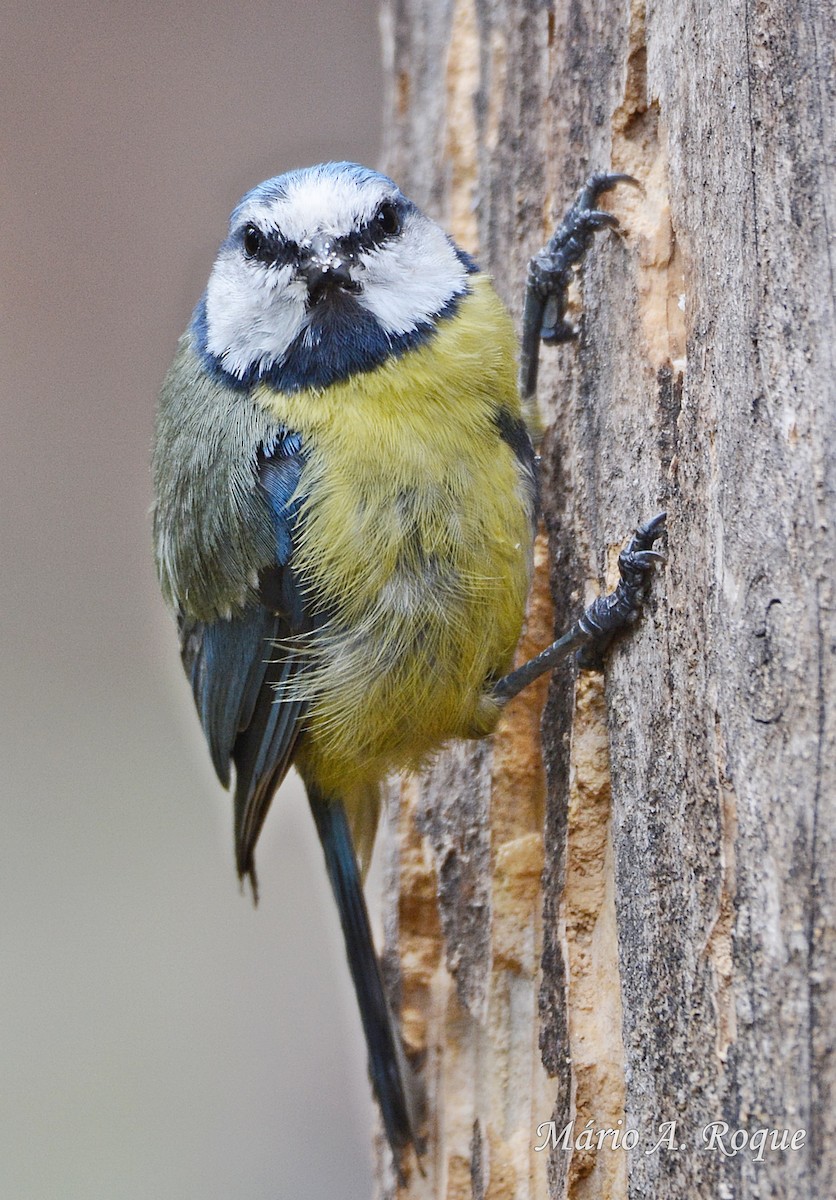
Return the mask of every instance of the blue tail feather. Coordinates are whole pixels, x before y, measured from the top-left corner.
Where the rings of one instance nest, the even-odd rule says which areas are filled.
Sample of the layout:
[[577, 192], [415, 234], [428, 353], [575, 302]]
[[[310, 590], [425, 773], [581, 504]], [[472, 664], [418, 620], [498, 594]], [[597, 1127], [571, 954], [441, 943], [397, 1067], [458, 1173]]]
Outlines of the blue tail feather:
[[327, 870], [339, 911], [349, 965], [358, 1001], [369, 1057], [369, 1073], [381, 1111], [385, 1131], [399, 1170], [400, 1152], [411, 1143], [417, 1147], [414, 1084], [403, 1050], [399, 1033], [385, 994], [378, 960], [374, 947], [359, 869], [344, 806], [341, 801], [324, 797], [308, 786], [309, 801], [325, 856]]

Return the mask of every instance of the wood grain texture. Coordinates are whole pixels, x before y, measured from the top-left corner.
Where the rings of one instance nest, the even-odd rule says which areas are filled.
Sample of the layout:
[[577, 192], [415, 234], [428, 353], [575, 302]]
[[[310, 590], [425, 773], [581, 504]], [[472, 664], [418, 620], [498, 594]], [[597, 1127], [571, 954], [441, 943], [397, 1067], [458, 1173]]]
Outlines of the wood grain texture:
[[[423, 1177], [412, 1170], [404, 1195], [425, 1197], [712, 1197], [822, 1197], [836, 1194], [836, 854], [836, 664], [836, 396], [834, 392], [834, 9], [805, 0], [564, 1], [388, 0], [384, 13], [389, 76], [387, 170], [489, 268], [508, 307], [519, 317], [525, 266], [590, 170], [612, 166], [642, 180], [643, 195], [623, 187], [606, 198], [625, 232], [598, 238], [578, 289], [583, 331], [576, 345], [543, 352], [541, 406], [550, 426], [542, 453], [547, 547], [533, 593], [530, 638], [539, 647], [614, 578], [616, 554], [636, 520], [669, 509], [669, 553], [640, 628], [613, 650], [601, 685], [567, 667], [552, 678], [538, 739], [540, 694], [520, 699], [492, 744], [454, 747], [390, 805], [388, 967], [404, 1001], [407, 1038], [422, 1060], [429, 1115]], [[576, 1136], [590, 1117], [598, 1130], [620, 1120], [642, 1138], [634, 1151], [536, 1150], [538, 1123], [576, 1121]], [[718, 1120], [734, 1129], [806, 1129], [803, 1149], [728, 1156], [704, 1146], [703, 1127]], [[676, 1148], [645, 1154], [665, 1121], [676, 1121]]]

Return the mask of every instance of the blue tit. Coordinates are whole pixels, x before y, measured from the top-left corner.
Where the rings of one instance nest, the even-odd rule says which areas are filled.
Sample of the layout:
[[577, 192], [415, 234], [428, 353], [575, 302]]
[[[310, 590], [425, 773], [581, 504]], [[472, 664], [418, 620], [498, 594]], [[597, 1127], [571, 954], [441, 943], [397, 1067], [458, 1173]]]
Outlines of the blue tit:
[[[292, 763], [304, 781], [339, 912], [368, 1048], [370, 1075], [394, 1157], [415, 1140], [418, 1118], [410, 1072], [382, 984], [362, 889], [385, 778], [392, 772], [417, 769], [448, 739], [489, 735], [506, 700], [554, 660], [509, 674], [529, 591], [537, 500], [535, 457], [517, 382], [517, 342], [510, 318], [476, 263], [385, 176], [352, 163], [331, 163], [278, 176], [251, 190], [235, 209], [209, 279], [161, 391], [154, 453], [154, 539], [161, 590], [177, 616], [183, 660], [217, 774], [226, 787], [234, 764], [234, 830], [238, 873], [256, 888], [254, 850], [272, 798]], [[549, 269], [559, 292], [593, 231], [613, 218], [593, 211], [595, 197], [619, 177], [602, 175], [585, 208], [530, 287], [539, 337], [548, 335]], [[630, 562], [643, 578], [653, 540], [646, 528]], [[594, 621], [573, 627], [572, 646], [595, 634]], [[526, 359], [527, 394], [534, 391], [530, 352]]]

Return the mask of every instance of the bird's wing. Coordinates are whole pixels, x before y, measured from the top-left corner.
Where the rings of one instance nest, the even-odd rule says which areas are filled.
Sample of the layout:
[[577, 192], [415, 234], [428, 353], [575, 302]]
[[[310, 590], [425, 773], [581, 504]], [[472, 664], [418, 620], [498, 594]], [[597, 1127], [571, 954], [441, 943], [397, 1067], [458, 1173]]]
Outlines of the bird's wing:
[[294, 575], [292, 561], [298, 510], [296, 491], [304, 461], [300, 441], [296, 435], [287, 435], [260, 453], [258, 487], [267, 504], [274, 532], [275, 561], [259, 575], [259, 602], [251, 604], [239, 615], [203, 622], [180, 616], [181, 655], [218, 777], [225, 787], [230, 785], [230, 764], [235, 763], [235, 835], [237, 867], [240, 877], [249, 875], [256, 894], [254, 850], [273, 795], [290, 766], [305, 710], [304, 700], [284, 694], [303, 663], [288, 643], [294, 636], [309, 631], [313, 622]]

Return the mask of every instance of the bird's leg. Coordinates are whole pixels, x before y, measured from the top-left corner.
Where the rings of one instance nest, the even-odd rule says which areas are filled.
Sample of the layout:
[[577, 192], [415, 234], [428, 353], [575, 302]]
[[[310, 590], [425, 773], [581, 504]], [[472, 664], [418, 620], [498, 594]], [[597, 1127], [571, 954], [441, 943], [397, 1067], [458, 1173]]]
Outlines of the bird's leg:
[[[620, 183], [638, 184], [630, 175], [600, 172], [591, 175], [547, 245], [530, 260], [524, 305], [520, 371], [520, 392], [525, 411], [535, 411], [540, 341], [552, 344], [576, 338], [578, 330], [565, 319], [569, 288], [575, 268], [579, 265], [598, 229], [618, 227], [617, 217], [595, 207], [598, 197]], [[666, 514], [662, 512], [638, 529], [619, 557], [620, 580], [615, 590], [593, 602], [568, 632], [532, 660], [500, 679], [491, 690], [492, 699], [502, 706], [535, 679], [552, 669], [565, 655], [575, 650], [581, 667], [599, 668], [603, 655], [616, 633], [638, 620], [654, 563], [664, 557], [652, 547], [664, 530]]]
[[598, 197], [622, 182], [640, 186], [630, 175], [599, 172], [589, 178], [548, 243], [530, 260], [527, 279], [523, 315], [519, 383], [521, 398], [525, 412], [532, 412], [536, 406], [536, 395], [540, 341], [553, 344], [574, 339], [579, 331], [565, 319], [569, 288], [576, 266], [581, 262], [596, 232], [604, 228], [617, 228], [619, 223], [615, 215], [595, 208]]
[[666, 513], [662, 512], [645, 524], [638, 527], [628, 546], [620, 553], [618, 561], [620, 580], [614, 591], [593, 601], [567, 633], [531, 660], [498, 681], [491, 691], [492, 698], [502, 706], [537, 678], [550, 670], [569, 652], [576, 649], [579, 665], [591, 669], [600, 668], [602, 656], [616, 634], [636, 621], [640, 615], [654, 563], [663, 559], [663, 555], [652, 547], [664, 531]]

